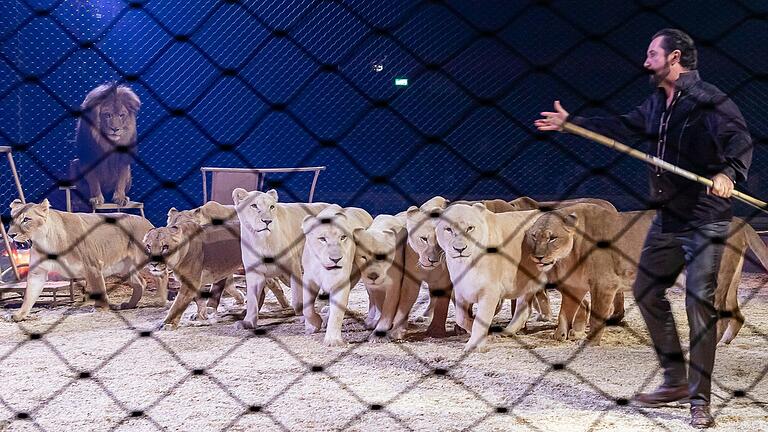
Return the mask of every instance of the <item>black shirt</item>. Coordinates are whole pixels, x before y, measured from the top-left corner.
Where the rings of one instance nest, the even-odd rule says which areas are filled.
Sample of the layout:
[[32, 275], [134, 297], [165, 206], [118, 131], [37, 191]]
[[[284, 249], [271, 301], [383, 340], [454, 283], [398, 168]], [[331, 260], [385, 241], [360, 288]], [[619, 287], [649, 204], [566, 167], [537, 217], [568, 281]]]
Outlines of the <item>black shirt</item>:
[[[676, 82], [673, 100], [667, 108], [666, 93], [660, 87], [639, 106], [622, 116], [585, 118], [576, 116], [568, 119], [573, 123], [620, 141], [645, 142], [648, 147], [648, 152], [668, 162], [704, 177], [710, 178], [719, 173], [723, 173], [736, 183], [745, 182], [752, 157], [752, 141], [743, 117], [737, 106], [718, 88], [701, 80], [697, 70], [682, 73]], [[653, 207], [659, 208], [663, 232], [674, 232], [718, 221], [730, 220], [732, 216], [731, 200], [708, 194], [706, 186], [650, 165], [651, 202]]]

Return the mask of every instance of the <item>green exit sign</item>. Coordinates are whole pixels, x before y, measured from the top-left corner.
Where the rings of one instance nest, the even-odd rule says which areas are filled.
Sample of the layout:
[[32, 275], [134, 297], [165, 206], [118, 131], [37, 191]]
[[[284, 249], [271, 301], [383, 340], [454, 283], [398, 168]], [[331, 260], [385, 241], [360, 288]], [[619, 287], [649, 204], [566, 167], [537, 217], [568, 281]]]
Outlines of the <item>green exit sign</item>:
[[394, 81], [394, 85], [397, 87], [407, 87], [409, 84], [408, 78], [404, 77], [395, 77]]

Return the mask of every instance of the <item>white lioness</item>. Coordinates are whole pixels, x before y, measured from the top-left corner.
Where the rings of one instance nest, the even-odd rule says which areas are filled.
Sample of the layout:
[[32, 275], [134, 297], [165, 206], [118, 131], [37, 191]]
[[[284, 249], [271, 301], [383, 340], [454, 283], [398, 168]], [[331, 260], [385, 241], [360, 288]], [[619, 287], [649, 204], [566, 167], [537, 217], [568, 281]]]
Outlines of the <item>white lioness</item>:
[[358, 229], [354, 231], [354, 241], [356, 246], [355, 261], [361, 272], [361, 277], [369, 296], [369, 309], [366, 321], [366, 327], [374, 330], [369, 339], [373, 342], [378, 342], [386, 339], [386, 333], [391, 329], [395, 316], [400, 298], [403, 279], [405, 252], [407, 240], [406, 221], [404, 216], [378, 215], [367, 229]]
[[[142, 217], [126, 214], [71, 213], [53, 210], [47, 199], [38, 204], [24, 203], [17, 199], [10, 204], [12, 220], [8, 234], [16, 242], [23, 243], [31, 240], [30, 268], [23, 303], [19, 311], [12, 316], [14, 322], [25, 319], [41, 293], [49, 272], [56, 272], [69, 279], [84, 278], [98, 309], [105, 309], [109, 307], [104, 277], [119, 274], [128, 274], [128, 284], [134, 289], [130, 300], [118, 307], [122, 309], [135, 307], [143, 294], [145, 283], [139, 273], [146, 259], [141, 240], [145, 233], [153, 228], [150, 222]], [[153, 305], [165, 305], [167, 300], [167, 275], [157, 279], [158, 292]]]
[[152, 275], [160, 276], [171, 269], [181, 285], [179, 292], [161, 327], [176, 328], [183, 312], [193, 299], [197, 302], [198, 318], [203, 320], [208, 319], [205, 299], [201, 295], [205, 285], [229, 278], [242, 265], [239, 226], [235, 224], [217, 225], [200, 225], [194, 221], [183, 221], [169, 227], [154, 228], [146, 234], [143, 241], [151, 259], [146, 266]]
[[324, 342], [328, 346], [338, 346], [346, 344], [341, 333], [342, 321], [347, 308], [350, 291], [360, 278], [360, 273], [354, 261], [355, 247], [353, 236], [354, 229], [367, 228], [372, 222], [372, 217], [363, 209], [351, 207], [343, 208], [337, 205], [331, 205], [316, 216], [306, 216], [301, 226], [306, 237], [306, 244], [302, 255], [304, 296], [303, 313], [305, 320], [305, 329], [308, 334], [319, 331], [323, 321], [313, 306], [320, 290], [330, 295], [330, 309]]
[[[519, 299], [515, 315], [502, 333], [514, 334], [524, 325], [529, 315], [528, 299], [536, 292], [544, 288], [544, 282], [530, 260], [522, 260], [525, 231], [541, 213], [537, 211], [519, 211], [496, 214], [491, 212], [481, 202], [473, 205], [461, 204], [450, 205], [442, 213], [436, 227], [437, 242], [445, 252], [446, 262], [453, 285], [456, 305], [456, 322], [471, 334], [464, 351], [476, 350], [485, 352], [489, 327], [501, 298]], [[476, 316], [472, 318], [470, 311], [475, 302], [478, 306]]]
[[[172, 207], [167, 214], [167, 226], [171, 226], [183, 221], [194, 221], [201, 225], [217, 225], [228, 224], [237, 225], [238, 236], [240, 232], [239, 221], [234, 205], [224, 205], [214, 201], [209, 201], [202, 206], [189, 210], [178, 210]], [[222, 291], [233, 297], [238, 305], [245, 304], [245, 296], [235, 287], [234, 278], [231, 274], [230, 276], [213, 284], [207, 306], [215, 311], [219, 307]], [[276, 278], [267, 279], [266, 286], [274, 295], [282, 308], [287, 308], [291, 306], [284, 295], [280, 280]], [[283, 283], [289, 284], [288, 277]], [[264, 302], [261, 296], [259, 302]]]
[[329, 205], [325, 203], [278, 203], [278, 193], [273, 189], [266, 192], [255, 191], [249, 192], [241, 188], [233, 190], [233, 199], [241, 227], [241, 251], [246, 273], [246, 286], [247, 290], [246, 317], [238, 324], [244, 328], [256, 328], [258, 317], [258, 300], [261, 296], [269, 278], [280, 277], [290, 278], [291, 296], [291, 305], [297, 316], [302, 310], [302, 293], [301, 282], [302, 272], [301, 263], [304, 246], [304, 234], [302, 230], [302, 222], [307, 215], [315, 215]]

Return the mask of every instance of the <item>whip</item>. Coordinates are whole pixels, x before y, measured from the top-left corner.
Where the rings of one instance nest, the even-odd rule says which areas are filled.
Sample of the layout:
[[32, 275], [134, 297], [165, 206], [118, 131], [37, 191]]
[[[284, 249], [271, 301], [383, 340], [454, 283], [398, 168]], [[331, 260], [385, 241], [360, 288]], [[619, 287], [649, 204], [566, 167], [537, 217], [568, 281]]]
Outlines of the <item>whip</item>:
[[[583, 137], [636, 158], [663, 169], [693, 181], [696, 181], [709, 187], [713, 187], [713, 181], [708, 178], [700, 176], [649, 154], [637, 150], [618, 141], [566, 121], [563, 125], [563, 131]], [[764, 211], [768, 211], [768, 203], [736, 190], [732, 190], [732, 196], [752, 206]]]

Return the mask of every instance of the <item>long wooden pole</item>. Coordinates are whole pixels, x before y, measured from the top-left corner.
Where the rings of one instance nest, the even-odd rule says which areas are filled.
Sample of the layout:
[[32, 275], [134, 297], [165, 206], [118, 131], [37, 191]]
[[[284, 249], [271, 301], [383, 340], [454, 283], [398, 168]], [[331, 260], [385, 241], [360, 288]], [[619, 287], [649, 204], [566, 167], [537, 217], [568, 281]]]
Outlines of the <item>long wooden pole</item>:
[[[563, 131], [583, 137], [641, 160], [645, 162], [681, 176], [690, 180], [698, 182], [712, 188], [713, 182], [710, 178], [703, 177], [651, 155], [635, 149], [615, 140], [598, 133], [589, 130], [569, 122], [563, 123]], [[768, 203], [733, 189], [732, 196], [744, 202], [764, 211], [768, 211]]]

